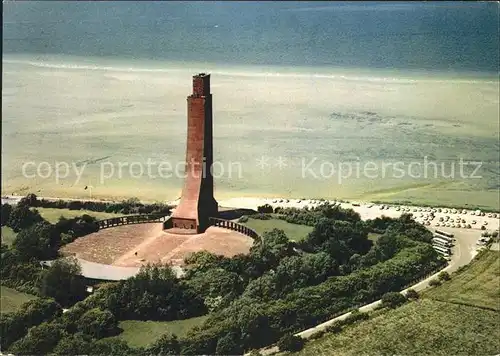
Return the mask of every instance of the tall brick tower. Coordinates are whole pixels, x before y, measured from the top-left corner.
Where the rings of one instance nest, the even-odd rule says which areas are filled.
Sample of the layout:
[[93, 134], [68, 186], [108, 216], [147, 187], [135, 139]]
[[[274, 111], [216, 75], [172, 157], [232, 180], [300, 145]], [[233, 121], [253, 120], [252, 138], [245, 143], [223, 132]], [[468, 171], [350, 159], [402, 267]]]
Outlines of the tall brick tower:
[[213, 149], [212, 96], [210, 92], [210, 74], [201, 73], [193, 77], [193, 92], [187, 99], [187, 107], [188, 111], [187, 120], [188, 127], [187, 132], [186, 167], [185, 180], [180, 202], [171, 218], [172, 228], [181, 233], [202, 233], [209, 227], [209, 217], [217, 216], [218, 205], [213, 195], [213, 178], [211, 169], [213, 161]]

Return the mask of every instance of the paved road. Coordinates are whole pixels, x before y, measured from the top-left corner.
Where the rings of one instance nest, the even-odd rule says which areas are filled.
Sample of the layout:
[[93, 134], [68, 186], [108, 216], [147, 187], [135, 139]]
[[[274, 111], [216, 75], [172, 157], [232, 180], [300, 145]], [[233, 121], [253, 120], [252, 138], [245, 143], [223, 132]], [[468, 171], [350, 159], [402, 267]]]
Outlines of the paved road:
[[[441, 271], [445, 271], [452, 273], [462, 266], [466, 265], [471, 262], [477, 252], [477, 247], [476, 243], [480, 236], [480, 232], [468, 230], [446, 229], [442, 229], [442, 230], [454, 233], [456, 238], [456, 244], [453, 249], [453, 253], [451, 261], [445, 268], [429, 277], [400, 292], [404, 293], [409, 289], [413, 289], [419, 292], [429, 287], [428, 282], [436, 277]], [[351, 313], [349, 312], [329, 320], [314, 327], [295, 334], [297, 336], [307, 339], [316, 332], [324, 330], [336, 321], [341, 321], [347, 318]], [[359, 308], [359, 312], [367, 312], [372, 311], [381, 304], [381, 299]], [[260, 350], [262, 355], [271, 355], [279, 352], [277, 345], [272, 347], [266, 348]]]

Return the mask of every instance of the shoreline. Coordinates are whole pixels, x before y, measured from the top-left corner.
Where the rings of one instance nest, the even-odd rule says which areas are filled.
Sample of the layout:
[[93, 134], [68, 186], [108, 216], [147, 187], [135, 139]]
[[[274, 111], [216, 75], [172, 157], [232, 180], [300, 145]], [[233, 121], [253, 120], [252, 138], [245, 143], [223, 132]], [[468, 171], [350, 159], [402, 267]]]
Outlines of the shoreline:
[[[442, 195], [434, 196], [432, 190], [427, 189], [425, 194], [413, 197], [406, 197], [399, 194], [393, 197], [377, 194], [353, 192], [348, 190], [344, 191], [338, 191], [336, 195], [326, 191], [324, 195], [309, 194], [302, 192], [298, 193], [281, 191], [267, 192], [254, 189], [235, 191], [224, 189], [215, 192], [215, 199], [219, 201], [243, 198], [306, 200], [319, 200], [365, 202], [376, 204], [400, 205], [422, 207], [433, 207], [478, 210], [479, 209], [486, 212], [500, 212], [499, 191], [486, 191], [476, 190], [475, 193], [481, 193], [483, 197], [470, 200], [470, 191], [464, 190], [462, 196], [456, 197], [444, 196], [448, 192], [442, 189], [438, 192]], [[45, 194], [39, 190], [27, 190], [23, 193], [15, 189], [3, 189], [0, 193], [2, 197], [10, 197], [14, 199], [18, 199], [32, 193], [41, 197], [46, 197], [52, 200], [72, 200], [106, 202], [120, 202], [130, 199], [137, 199], [141, 202], [149, 204], [156, 203], [163, 203], [180, 198], [181, 189], [164, 188], [160, 192], [161, 187], [157, 187], [156, 194], [151, 191], [139, 192], [135, 189], [118, 189], [91, 195], [78, 192], [74, 190], [45, 189]], [[402, 193], [411, 190], [411, 186], [403, 185], [394, 187]]]
[[[99, 70], [103, 71], [164, 73], [175, 72], [190, 72], [197, 68], [205, 70], [217, 75], [250, 76], [307, 77], [362, 81], [371, 80], [388, 82], [423, 81], [432, 81], [465, 82], [478, 81], [498, 83], [498, 77], [496, 72], [472, 70], [426, 69], [381, 67], [364, 67], [320, 65], [304, 65], [253, 64], [225, 63], [192, 61], [185, 61], [170, 59], [133, 58], [114, 56], [105, 56], [101, 57], [58, 54], [8, 53], [2, 58], [2, 63], [9, 64], [16, 64], [57, 69], [72, 70]], [[220, 70], [222, 65], [225, 70]]]
[[[293, 208], [300, 209], [308, 207], [313, 208], [325, 203], [335, 204], [345, 209], [351, 209], [358, 213], [363, 221], [384, 217], [397, 219], [403, 214], [411, 214], [414, 221], [424, 226], [431, 231], [438, 230], [466, 237], [469, 242], [467, 250], [472, 253], [482, 246], [479, 240], [483, 233], [492, 233], [500, 230], [500, 209], [493, 213], [478, 209], [462, 209], [438, 207], [429, 207], [402, 205], [379, 204], [363, 201], [329, 200], [323, 199], [296, 199], [241, 197], [218, 201], [220, 212], [224, 209], [250, 209], [256, 211], [258, 207], [267, 204], [271, 205], [274, 209], [278, 207], [283, 208]], [[11, 200], [10, 204], [15, 204], [22, 196], [2, 196], [2, 204], [6, 203], [5, 199]], [[179, 200], [164, 202], [175, 210]], [[59, 200], [54, 197], [36, 197], [40, 199]], [[94, 199], [90, 201], [104, 201]]]
[[[320, 205], [324, 203], [338, 204], [344, 208], [351, 208], [356, 211], [363, 209], [367, 209], [381, 207], [385, 206], [387, 211], [393, 209], [404, 208], [412, 210], [411, 212], [420, 212], [424, 210], [450, 210], [450, 214], [455, 214], [451, 211], [456, 210], [456, 214], [467, 214], [480, 212], [483, 213], [497, 214], [500, 222], [500, 209], [484, 209], [471, 206], [459, 206], [429, 205], [407, 202], [361, 201], [363, 200], [339, 199], [307, 198], [302, 199], [278, 197], [269, 197], [241, 196], [231, 198], [218, 200], [219, 207], [230, 208], [243, 208], [257, 210], [258, 207], [267, 204], [276, 207], [301, 209], [307, 207], [312, 207]], [[76, 198], [37, 196], [38, 199], [44, 199], [52, 201], [62, 200], [67, 201], [97, 202], [110, 203], [118, 203], [124, 200]], [[14, 204], [26, 195], [1, 195], [2, 204], [9, 201]], [[140, 203], [146, 204], [161, 203], [174, 206], [178, 206], [179, 198], [174, 200], [158, 201], [139, 200]]]
[[[463, 206], [446, 204], [440, 205], [424, 204], [416, 202], [415, 203], [408, 201], [361, 200], [344, 198], [340, 199], [312, 198], [307, 198], [271, 197], [262, 195], [258, 196], [240, 196], [217, 200], [220, 208], [222, 202], [226, 203], [224, 207], [235, 207], [237, 206], [227, 206], [227, 203], [234, 205], [234, 202], [240, 201], [244, 205], [248, 205], [257, 207], [266, 204], [274, 205], [281, 204], [288, 204], [287, 201], [292, 205], [289, 207], [296, 207], [301, 208], [305, 206], [303, 202], [302, 204], [296, 202], [314, 201], [322, 203], [328, 202], [332, 203], [370, 205], [385, 205], [397, 207], [431, 208], [434, 209], [450, 209], [474, 211], [479, 210], [486, 213], [496, 213], [500, 214], [500, 207], [496, 209], [492, 208], [485, 208], [466, 204]], [[128, 197], [127, 199], [85, 198], [65, 197], [37, 196], [38, 199], [44, 199], [54, 201], [60, 200], [67, 201], [97, 202], [110, 203], [119, 203], [129, 199], [133, 199], [137, 197]], [[161, 203], [171, 205], [177, 205], [179, 198], [172, 200], [147, 200], [139, 199], [139, 203], [148, 204]], [[9, 201], [16, 202], [27, 195], [1, 195], [2, 202]], [[276, 202], [272, 201], [283, 201], [282, 203]]]
[[[362, 200], [421, 206], [439, 206], [499, 211], [498, 192], [490, 183], [497, 169], [493, 137], [499, 127], [491, 121], [497, 113], [498, 77], [494, 85], [462, 85], [425, 83], [396, 79], [412, 77], [411, 71], [347, 68], [230, 65], [214, 69], [214, 73], [230, 73], [214, 82], [218, 103], [214, 140], [221, 162], [243, 162], [245, 176], [236, 181], [225, 173], [214, 187], [217, 200], [244, 197], [281, 197], [290, 199], [320, 195], [328, 199]], [[19, 166], [28, 157], [35, 163], [45, 162], [92, 162], [103, 157], [110, 157], [109, 162], [113, 167], [125, 160], [145, 164], [145, 158], [184, 162], [185, 143], [185, 97], [188, 81], [194, 70], [195, 62], [150, 61], [92, 57], [45, 56], [32, 59], [34, 68], [12, 64], [7, 72], [5, 98], [13, 103], [6, 105], [4, 125], [8, 160], [2, 169], [5, 185], [2, 193], [25, 194], [29, 192], [64, 199], [119, 201], [135, 196], [144, 201], [159, 202], [178, 197], [183, 183], [179, 180], [138, 182], [133, 175], [109, 179], [93, 191], [83, 189], [94, 180], [98, 167], [90, 163], [81, 180], [72, 184], [70, 179], [53, 182], [38, 176], [29, 181], [19, 175]], [[481, 180], [462, 182], [435, 175], [435, 180], [414, 178], [408, 174], [400, 181], [392, 167], [385, 173], [384, 163], [394, 164], [395, 159], [401, 159], [405, 168], [427, 156], [441, 166], [441, 173], [458, 163], [456, 152], [449, 147], [463, 147], [472, 143], [473, 149], [459, 157], [468, 160], [485, 162]], [[377, 178], [372, 179], [363, 174], [347, 182], [330, 178], [329, 166], [339, 169], [344, 162], [353, 165], [358, 162], [364, 165], [373, 161], [377, 166]], [[288, 161], [286, 167], [260, 167], [251, 163], [262, 154], [283, 157]], [[60, 95], [68, 91], [78, 99], [73, 108], [52, 119], [51, 109], [60, 107]], [[90, 92], [70, 83], [84, 79], [97, 86], [110, 86], [106, 92]], [[290, 105], [279, 93], [290, 86], [296, 88], [291, 95], [295, 105]], [[20, 81], [35, 94], [30, 98], [18, 94]], [[463, 102], [461, 106], [435, 105], [436, 95], [447, 103]], [[422, 80], [435, 81], [440, 76], [424, 70]], [[304, 165], [312, 156], [316, 161], [304, 173]], [[137, 134], [131, 132], [129, 127], [137, 127], [138, 118], [142, 122]], [[327, 171], [325, 179], [315, 180], [324, 167]], [[28, 69], [26, 76], [16, 74], [16, 68]], [[276, 118], [272, 125], [265, 124], [267, 116]], [[208, 63], [197, 62], [196, 67], [210, 67]], [[31, 118], [39, 115], [35, 129]], [[65, 87], [58, 78], [64, 78], [69, 84]], [[353, 91], [363, 95], [353, 98]], [[87, 105], [102, 100], [103, 104]], [[2, 61], [8, 64], [11, 55]], [[468, 108], [478, 108], [472, 114]], [[240, 86], [247, 88], [240, 94]]]

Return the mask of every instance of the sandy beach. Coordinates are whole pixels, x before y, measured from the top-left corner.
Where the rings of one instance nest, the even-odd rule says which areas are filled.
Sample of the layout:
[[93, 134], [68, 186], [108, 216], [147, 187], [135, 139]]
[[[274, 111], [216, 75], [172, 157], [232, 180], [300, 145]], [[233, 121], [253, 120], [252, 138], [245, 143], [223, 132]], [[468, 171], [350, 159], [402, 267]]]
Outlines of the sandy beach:
[[[373, 219], [383, 216], [394, 218], [400, 217], [403, 213], [412, 214], [416, 221], [430, 228], [439, 229], [445, 231], [461, 231], [465, 230], [476, 231], [485, 231], [489, 232], [499, 230], [500, 226], [500, 212], [484, 212], [480, 210], [460, 209], [441, 207], [431, 207], [383, 204], [378, 204], [367, 202], [341, 202], [333, 200], [305, 199], [263, 198], [257, 198], [241, 197], [218, 201], [220, 206], [231, 208], [243, 208], [256, 210], [260, 206], [267, 204], [273, 207], [294, 208], [301, 209], [307, 207], [315, 207], [326, 203], [335, 204], [347, 209], [352, 209], [358, 213], [363, 220]], [[168, 204], [176, 205], [179, 201], [172, 201]]]
[[[347, 209], [352, 209], [358, 213], [363, 220], [373, 219], [383, 216], [398, 218], [402, 213], [412, 214], [416, 221], [430, 228], [436, 228], [445, 231], [462, 230], [491, 232], [500, 229], [500, 210], [495, 212], [486, 212], [479, 209], [461, 209], [435, 206], [433, 207], [425, 206], [382, 204], [363, 201], [343, 201], [319, 199], [299, 199], [252, 197], [240, 197], [218, 200], [219, 208], [249, 209], [256, 210], [261, 206], [267, 204], [273, 207], [292, 208], [302, 209], [307, 207], [311, 208], [326, 203], [335, 204]], [[2, 203], [16, 204], [23, 196], [2, 196]], [[179, 200], [174, 200], [163, 202], [174, 207], [178, 205]], [[62, 198], [50, 197], [37, 197], [41, 199], [57, 200]], [[87, 201], [106, 201], [98, 199], [83, 199]], [[148, 204], [152, 201], [143, 201]]]
[[[453, 75], [371, 69], [261, 66], [227, 66], [190, 62], [129, 61], [65, 56], [5, 56], [3, 60], [3, 93], [2, 194], [24, 195], [30, 192], [45, 196], [118, 200], [134, 197], [151, 201], [163, 201], [178, 198], [182, 185], [182, 174], [162, 178], [153, 164], [150, 175], [146, 162], [167, 162], [173, 166], [184, 161], [186, 132], [186, 96], [190, 94], [191, 75], [201, 71], [212, 72], [212, 90], [214, 97], [214, 159], [218, 162], [214, 172], [216, 197], [221, 200], [246, 196], [299, 198], [304, 197], [374, 201], [410, 202], [425, 205], [460, 205], [463, 200], [474, 206], [498, 209], [498, 112], [498, 79]], [[459, 160], [482, 162], [477, 179], [459, 176]], [[74, 167], [56, 179], [54, 171], [59, 161]], [[356, 165], [364, 166], [375, 165], [375, 172], [356, 173]], [[424, 159], [439, 166], [425, 176]], [[404, 174], [398, 176], [395, 167], [384, 168], [399, 162], [403, 165]], [[466, 165], [466, 173], [470, 175], [475, 167]], [[25, 173], [22, 166], [28, 162], [32, 162]]]

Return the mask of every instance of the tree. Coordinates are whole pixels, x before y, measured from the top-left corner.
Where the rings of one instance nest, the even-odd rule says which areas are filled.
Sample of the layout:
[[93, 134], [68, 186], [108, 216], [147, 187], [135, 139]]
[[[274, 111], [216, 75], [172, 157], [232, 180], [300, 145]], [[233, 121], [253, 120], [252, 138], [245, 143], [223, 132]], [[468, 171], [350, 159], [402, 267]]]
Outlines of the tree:
[[[66, 331], [70, 334], [74, 334], [78, 332], [78, 327], [80, 319], [87, 311], [93, 307], [93, 300], [97, 293], [98, 293], [103, 289], [99, 289], [96, 293], [86, 299], [86, 300], [78, 302], [70, 308], [66, 310], [58, 320], [63, 326]], [[90, 336], [86, 335], [87, 336], [91, 338]]]
[[189, 268], [187, 272], [189, 274], [196, 271], [204, 271], [214, 267], [217, 267], [224, 258], [224, 256], [214, 254], [204, 250], [200, 251], [194, 252], [187, 256], [184, 261], [186, 265], [189, 265]]
[[16, 205], [12, 210], [10, 214], [9, 219], [6, 225], [12, 228], [16, 232], [18, 232], [35, 224], [35, 223], [43, 221], [43, 219], [40, 215], [37, 210], [31, 210], [28, 206], [24, 205]]
[[389, 259], [393, 257], [396, 253], [400, 251], [404, 248], [410, 246], [414, 246], [415, 242], [398, 233], [392, 232], [394, 231], [390, 231], [380, 236], [376, 243], [377, 261], [384, 261]]
[[218, 355], [239, 355], [243, 353], [243, 349], [239, 343], [239, 339], [238, 335], [234, 332], [229, 332], [218, 340], [215, 353]]
[[358, 269], [361, 264], [362, 260], [362, 256], [356, 253], [350, 257], [348, 264], [351, 270]]
[[413, 289], [408, 289], [406, 293], [406, 298], [410, 300], [415, 300], [419, 299], [419, 295], [418, 292]]
[[115, 283], [109, 288], [99, 290], [92, 298], [92, 306], [110, 310], [118, 319], [163, 320], [173, 320], [202, 315], [207, 311], [204, 305], [202, 296], [197, 294], [185, 281], [179, 281], [169, 266], [149, 265], [142, 267], [137, 276]]
[[340, 207], [340, 205], [333, 205], [329, 203], [324, 203], [318, 207], [318, 209], [324, 217], [335, 220], [351, 222], [351, 223], [360, 222], [361, 220], [360, 215], [352, 209], [345, 209]]
[[231, 331], [231, 324], [235, 329], [239, 329], [239, 339], [242, 345], [246, 348], [254, 348], [263, 346], [275, 342], [276, 330], [273, 330], [271, 325], [270, 314], [264, 303], [257, 303], [251, 299], [240, 298], [231, 304], [229, 308], [224, 309], [223, 313], [228, 322], [223, 328], [222, 334]]
[[265, 204], [261, 206], [258, 206], [257, 211], [260, 213], [273, 213], [274, 210], [272, 206], [268, 204]]
[[378, 217], [372, 220], [367, 220], [366, 223], [370, 228], [372, 232], [381, 233], [383, 234], [391, 224], [395, 222], [395, 219], [389, 217], [383, 216], [382, 217]]
[[330, 325], [326, 327], [326, 331], [332, 333], [339, 333], [342, 329], [342, 322], [337, 320]]
[[388, 292], [383, 295], [381, 299], [383, 308], [384, 307], [391, 308], [395, 308], [405, 303], [407, 299], [401, 293], [395, 292]]
[[0, 273], [3, 285], [7, 285], [31, 294], [38, 294], [37, 285], [43, 268], [37, 260], [23, 261], [19, 256], [16, 250], [12, 248], [3, 248], [0, 260]]
[[180, 345], [177, 336], [169, 333], [163, 335], [153, 343], [153, 345], [147, 350], [154, 355], [158, 356], [169, 355], [176, 355], [180, 354]]
[[277, 290], [277, 281], [275, 275], [271, 273], [266, 273], [260, 277], [253, 280], [247, 285], [243, 294], [243, 298], [251, 298], [260, 300], [265, 301], [277, 298], [279, 294]]
[[286, 351], [295, 352], [299, 351], [303, 348], [304, 344], [304, 339], [298, 336], [296, 336], [292, 334], [286, 334], [279, 340], [277, 345], [279, 349], [279, 351], [283, 352]]
[[76, 239], [75, 238], [71, 233], [61, 233], [60, 237], [61, 245], [62, 246], [63, 246], [72, 242]]
[[73, 258], [57, 259], [49, 268], [43, 271], [40, 286], [40, 290], [42, 295], [53, 298], [64, 306], [72, 305], [76, 302], [85, 298], [85, 285], [83, 280], [80, 275], [81, 273], [81, 269], [77, 260]]
[[368, 236], [366, 228], [362, 222], [358, 222], [354, 223], [345, 221], [335, 220], [328, 218], [321, 218], [315, 226], [313, 230], [304, 241], [303, 244], [307, 250], [318, 251], [323, 251], [331, 255], [339, 266], [348, 263], [351, 256], [356, 253], [363, 255], [369, 251], [372, 243], [367, 237]]
[[335, 273], [337, 269], [331, 257], [323, 252], [313, 254], [307, 254], [300, 256], [293, 256], [285, 257], [280, 260], [276, 268], [272, 271], [267, 272], [262, 276], [251, 281], [247, 286], [243, 295], [253, 298], [257, 298], [265, 300], [281, 298], [288, 293], [296, 289], [310, 285], [321, 283], [329, 276]]
[[26, 355], [40, 355], [49, 354], [59, 341], [63, 335], [63, 331], [60, 325], [55, 323], [49, 323], [45, 322], [29, 329], [27, 335], [13, 343], [9, 349], [10, 352], [17, 355], [19, 354]]
[[21, 337], [25, 332], [25, 327], [23, 324], [21, 319], [15, 317], [15, 314], [11, 313], [0, 313], [0, 344], [4, 350], [9, 348], [12, 343]]
[[259, 213], [252, 215], [252, 219], [263, 220], [270, 220], [272, 218], [270, 214], [264, 213]]
[[31, 193], [20, 199], [17, 205], [20, 206], [33, 207], [37, 206], [37, 197], [35, 194]]
[[258, 274], [260, 275], [265, 271], [269, 270], [277, 266], [280, 260], [283, 258], [294, 254], [293, 248], [283, 230], [274, 229], [269, 231], [264, 232], [261, 242], [253, 245], [250, 250], [250, 255], [253, 260], [254, 268], [258, 269]]
[[31, 300], [23, 304], [17, 314], [22, 316], [24, 323], [28, 325], [37, 325], [44, 321], [48, 321], [52, 320], [56, 318], [62, 314], [62, 308], [55, 300], [51, 299], [41, 298], [36, 298], [38, 299]]
[[1, 207], [1, 212], [0, 216], [1, 218], [1, 226], [3, 226], [7, 225], [8, 222], [13, 208], [12, 207], [10, 204], [4, 203]]
[[74, 218], [74, 223], [72, 227], [73, 235], [77, 237], [83, 236], [91, 233], [96, 232], [100, 229], [96, 218], [86, 214], [83, 214], [82, 216]]
[[49, 259], [55, 257], [57, 254], [57, 250], [60, 244], [60, 236], [55, 230], [53, 225], [45, 221], [42, 221], [20, 231], [13, 242], [13, 248], [17, 251], [19, 256], [22, 260], [27, 261], [33, 258], [38, 259]]
[[369, 314], [364, 312], [360, 312], [359, 309], [355, 309], [341, 322], [342, 324], [349, 325], [354, 323], [358, 321], [365, 320], [369, 319]]
[[207, 298], [212, 301], [216, 298], [221, 299], [215, 309], [210, 309], [212, 311], [226, 306], [242, 292], [243, 288], [241, 279], [236, 273], [228, 271], [222, 268], [213, 268], [197, 273], [187, 281], [188, 285], [199, 295], [204, 297], [206, 305]]
[[55, 355], [65, 356], [70, 355], [80, 355], [89, 354], [91, 349], [91, 339], [87, 336], [81, 333], [77, 333], [70, 335], [64, 336], [58, 343], [52, 352]]
[[87, 214], [83, 214], [82, 216], [71, 218], [73, 219], [66, 219], [65, 217], [61, 216], [58, 221], [55, 225], [55, 229], [61, 234], [70, 234], [73, 238], [73, 240], [78, 237], [84, 236], [91, 233], [98, 231], [99, 227], [97, 223], [97, 219]]
[[324, 330], [319, 330], [310, 335], [309, 338], [310, 340], [314, 340], [322, 338], [325, 335], [326, 331]]
[[88, 354], [94, 355], [121, 356], [126, 355], [128, 356], [133, 355], [132, 351], [136, 351], [129, 348], [126, 342], [123, 340], [112, 338], [108, 339], [102, 339], [92, 343], [91, 345], [91, 349]]
[[80, 319], [77, 327], [79, 331], [80, 331], [97, 339], [112, 335], [117, 328], [117, 322], [115, 318], [112, 313], [108, 310], [102, 310], [98, 308], [94, 308], [84, 313]]
[[429, 281], [429, 286], [433, 287], [441, 285], [441, 281], [438, 279], [435, 278]]
[[444, 271], [443, 271], [438, 274], [438, 279], [441, 281], [447, 281], [451, 279], [451, 278], [448, 272]]
[[0, 314], [1, 327], [0, 338], [0, 345], [5, 349], [7, 349], [11, 343], [21, 338], [26, 333], [29, 328], [40, 324], [46, 321], [51, 321], [58, 317], [62, 314], [62, 308], [53, 300], [40, 298], [25, 302], [17, 312], [5, 314], [4, 313]]
[[83, 207], [83, 203], [80, 201], [75, 200], [67, 203], [67, 208], [71, 210], [81, 210]]
[[287, 255], [290, 250], [289, 241], [283, 230], [276, 229], [272, 229], [272, 230], [264, 232], [262, 240], [260, 244], [256, 246], [251, 246], [256, 248], [252, 251], [258, 250], [265, 251], [273, 255], [277, 258], [284, 257]]
[[408, 214], [404, 213], [392, 224], [388, 227], [386, 231], [390, 231], [394, 233], [403, 235], [415, 241], [418, 241], [430, 243], [434, 235], [422, 225], [416, 222], [413, 218], [412, 214]]

